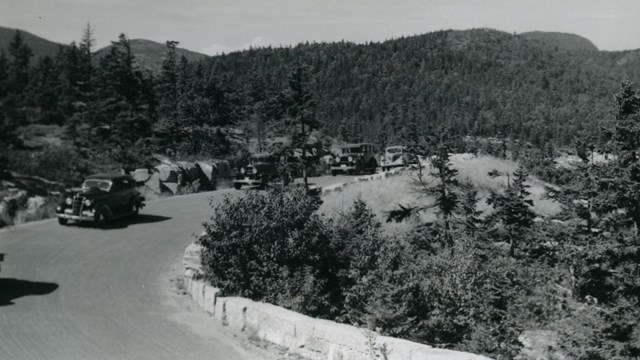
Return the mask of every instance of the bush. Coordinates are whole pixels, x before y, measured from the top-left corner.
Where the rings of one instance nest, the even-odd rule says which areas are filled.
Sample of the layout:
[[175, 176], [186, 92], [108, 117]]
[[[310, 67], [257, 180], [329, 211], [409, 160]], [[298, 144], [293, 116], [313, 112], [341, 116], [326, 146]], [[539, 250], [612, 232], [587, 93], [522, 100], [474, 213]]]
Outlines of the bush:
[[332, 243], [331, 230], [324, 219], [314, 213], [320, 205], [319, 197], [309, 196], [303, 187], [275, 187], [265, 193], [249, 192], [241, 197], [228, 197], [214, 209], [214, 216], [205, 224], [206, 234], [200, 241], [204, 248], [202, 260], [206, 278], [226, 295], [237, 295], [282, 306], [317, 317], [327, 317], [337, 312], [335, 306], [338, 288], [334, 266], [336, 253]]

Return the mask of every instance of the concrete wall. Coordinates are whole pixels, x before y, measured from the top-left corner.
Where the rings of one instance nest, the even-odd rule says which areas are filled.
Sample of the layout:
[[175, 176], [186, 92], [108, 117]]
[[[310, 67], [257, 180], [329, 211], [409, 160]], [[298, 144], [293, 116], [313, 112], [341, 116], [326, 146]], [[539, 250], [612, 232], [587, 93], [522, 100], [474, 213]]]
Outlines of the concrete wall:
[[[224, 326], [228, 326], [245, 333], [250, 338], [266, 341], [287, 348], [289, 352], [297, 354], [307, 359], [338, 360], [446, 360], [488, 360], [483, 356], [461, 352], [434, 348], [429, 346], [395, 338], [380, 336], [375, 332], [331, 321], [313, 318], [273, 305], [238, 297], [219, 297], [219, 290], [194, 277], [199, 272], [200, 266], [199, 254], [201, 248], [194, 243], [186, 247], [184, 260], [186, 289], [194, 301]], [[357, 178], [355, 181], [369, 181], [392, 176], [390, 172]], [[323, 193], [331, 191], [341, 191], [349, 183], [343, 183], [324, 188]]]

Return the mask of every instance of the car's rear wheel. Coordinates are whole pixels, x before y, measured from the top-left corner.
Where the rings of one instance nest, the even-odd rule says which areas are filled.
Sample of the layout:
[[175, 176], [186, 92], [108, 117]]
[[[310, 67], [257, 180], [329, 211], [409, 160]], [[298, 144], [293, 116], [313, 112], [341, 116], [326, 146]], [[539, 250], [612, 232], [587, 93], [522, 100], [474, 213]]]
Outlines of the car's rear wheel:
[[234, 188], [238, 190], [240, 190], [242, 186], [242, 184], [238, 183], [234, 183]]
[[68, 224], [68, 219], [60, 217], [58, 217], [58, 222], [59, 224], [64, 226]]

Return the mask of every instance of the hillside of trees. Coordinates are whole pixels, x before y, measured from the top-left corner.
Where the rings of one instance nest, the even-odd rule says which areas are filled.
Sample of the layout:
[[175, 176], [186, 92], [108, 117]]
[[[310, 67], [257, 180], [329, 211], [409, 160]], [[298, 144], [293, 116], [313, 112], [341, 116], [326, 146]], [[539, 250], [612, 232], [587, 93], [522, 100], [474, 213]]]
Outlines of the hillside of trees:
[[153, 72], [140, 66], [129, 40], [123, 35], [110, 47], [96, 56], [92, 31], [89, 26], [80, 41], [58, 49], [55, 56], [36, 57], [19, 32], [15, 32], [7, 51], [0, 54], [0, 144], [10, 159], [2, 162], [15, 167], [23, 163], [25, 151], [39, 151], [25, 145], [18, 133], [21, 128], [36, 124], [53, 125], [63, 129], [67, 147], [62, 150], [80, 159], [91, 160], [86, 171], [101, 166], [140, 166], [149, 154], [156, 152], [182, 157], [196, 156], [237, 157], [239, 146], [231, 146], [225, 129], [232, 127], [246, 129], [248, 138], [287, 133], [287, 111], [283, 102], [293, 68], [304, 67], [311, 99], [308, 115], [323, 133], [343, 141], [372, 141], [381, 146], [403, 142], [411, 132], [437, 134], [447, 127], [454, 136], [492, 137], [515, 140], [541, 148], [569, 144], [578, 132], [587, 131], [599, 137], [599, 127], [611, 120], [610, 99], [622, 80], [640, 81], [640, 53], [636, 51], [617, 52], [565, 51], [525, 37], [492, 30], [444, 31], [368, 44], [339, 43], [303, 44], [294, 47], [254, 49], [192, 61], [178, 53], [177, 42], [168, 41], [159, 72]]
[[589, 40], [583, 37], [574, 34], [554, 32], [547, 32], [533, 31], [519, 34], [523, 37], [540, 41], [540, 42], [559, 50], [572, 51], [598, 51], [598, 48]]

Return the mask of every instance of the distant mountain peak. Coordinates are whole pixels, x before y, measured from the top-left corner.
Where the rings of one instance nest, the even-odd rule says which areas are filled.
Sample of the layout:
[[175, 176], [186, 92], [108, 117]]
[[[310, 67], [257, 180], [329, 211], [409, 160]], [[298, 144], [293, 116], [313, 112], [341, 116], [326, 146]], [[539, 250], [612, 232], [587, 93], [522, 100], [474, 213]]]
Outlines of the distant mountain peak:
[[62, 44], [50, 41], [21, 29], [16, 29], [0, 27], [0, 49], [6, 52], [17, 31], [19, 31], [23, 40], [33, 52], [35, 58], [49, 56], [53, 58], [61, 46], [67, 46]]
[[[159, 71], [162, 65], [162, 62], [167, 50], [166, 44], [162, 44], [151, 40], [143, 39], [129, 39], [129, 44], [138, 64], [141, 68], [153, 71]], [[178, 57], [184, 56], [191, 62], [198, 61], [208, 57], [207, 55], [180, 48], [176, 50]], [[113, 45], [109, 45], [96, 51], [96, 55], [99, 57], [103, 56], [108, 53]]]
[[552, 47], [567, 51], [599, 51], [599, 49], [588, 39], [575, 34], [558, 32], [551, 32], [534, 31], [518, 34], [521, 36], [530, 40], [535, 40]]

